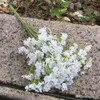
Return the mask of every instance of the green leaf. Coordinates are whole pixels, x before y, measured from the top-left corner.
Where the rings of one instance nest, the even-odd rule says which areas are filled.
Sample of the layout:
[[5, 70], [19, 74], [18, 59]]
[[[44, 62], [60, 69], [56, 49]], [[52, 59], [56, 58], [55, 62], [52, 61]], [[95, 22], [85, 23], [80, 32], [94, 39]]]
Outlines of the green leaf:
[[62, 1], [63, 0], [55, 0], [55, 2], [60, 4]]
[[35, 69], [35, 66], [33, 64], [30, 69], [27, 73], [26, 75], [28, 75], [32, 73], [34, 73]]
[[68, 9], [64, 8], [52, 8], [50, 14], [52, 16], [56, 16], [61, 15], [67, 12], [65, 11]]
[[69, 1], [56, 0], [54, 0], [58, 3], [59, 3], [62, 8], [68, 7], [70, 3]]
[[85, 2], [82, 6], [83, 10], [85, 11], [87, 8], [87, 4]]
[[61, 7], [65, 7], [63, 8], [67, 7], [66, 8], [70, 5], [70, 2], [68, 1], [64, 1], [66, 2], [61, 2]]
[[100, 17], [100, 13], [99, 13], [94, 16], [96, 17]]

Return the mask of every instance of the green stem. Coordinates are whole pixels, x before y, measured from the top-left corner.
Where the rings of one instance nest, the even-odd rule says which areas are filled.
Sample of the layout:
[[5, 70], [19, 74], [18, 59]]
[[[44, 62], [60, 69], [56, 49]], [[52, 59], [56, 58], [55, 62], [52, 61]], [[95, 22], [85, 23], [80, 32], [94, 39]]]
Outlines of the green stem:
[[35, 69], [35, 66], [33, 64], [30, 69], [27, 73], [26, 75], [28, 75], [32, 73], [34, 73]]
[[13, 7], [12, 5], [9, 5], [10, 9], [12, 10], [15, 15], [19, 20], [24, 27], [25, 29], [31, 37], [35, 37], [33, 38], [37, 39], [37, 32], [33, 31], [35, 30], [29, 26], [24, 22], [20, 16]]

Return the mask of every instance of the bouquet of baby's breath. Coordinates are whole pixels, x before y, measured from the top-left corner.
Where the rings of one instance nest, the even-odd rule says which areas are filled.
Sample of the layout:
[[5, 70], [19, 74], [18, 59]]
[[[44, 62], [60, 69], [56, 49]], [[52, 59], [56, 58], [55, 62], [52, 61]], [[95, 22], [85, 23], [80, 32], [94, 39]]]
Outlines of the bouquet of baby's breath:
[[[30, 85], [27, 85], [25, 88], [27, 91], [34, 90], [37, 92], [47, 92], [51, 90], [52, 89], [58, 89], [63, 91], [67, 91], [68, 90], [68, 86], [72, 84], [75, 77], [81, 74], [85, 74], [85, 70], [86, 70], [92, 66], [92, 61], [91, 57], [88, 57], [87, 55], [91, 48], [91, 46], [90, 45], [83, 48], [81, 48], [75, 43], [73, 43], [73, 45], [68, 47], [67, 44], [67, 40], [68, 36], [66, 33], [63, 33], [59, 36], [53, 35], [51, 30], [48, 28], [44, 27], [38, 30], [40, 31], [36, 32], [35, 32], [33, 28], [31, 28], [27, 25], [24, 22], [20, 17], [16, 11], [14, 10], [12, 6], [9, 6], [23, 25], [29, 34], [31, 36], [25, 40], [24, 40], [23, 44], [25, 45], [19, 48], [19, 53], [23, 53], [25, 54], [27, 59], [28, 59], [28, 65], [31, 66], [30, 69], [27, 74], [23, 76], [25, 78], [29, 80], [30, 80]], [[67, 49], [66, 47], [67, 46]]]

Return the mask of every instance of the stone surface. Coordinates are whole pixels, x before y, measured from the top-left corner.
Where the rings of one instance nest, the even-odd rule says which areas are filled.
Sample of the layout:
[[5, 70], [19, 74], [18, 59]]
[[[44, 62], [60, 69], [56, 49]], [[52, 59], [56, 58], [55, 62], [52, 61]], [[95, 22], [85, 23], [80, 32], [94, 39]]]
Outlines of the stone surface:
[[32, 93], [28, 92], [27, 92], [20, 90], [6, 87], [0, 87], [0, 99], [3, 100], [62, 100], [64, 99], [60, 99], [53, 97], [45, 95], [42, 95], [35, 93], [30, 92]]
[[[85, 46], [90, 44], [92, 45], [92, 49], [89, 55], [93, 57], [93, 64], [92, 68], [88, 70], [86, 75], [83, 75], [76, 78], [74, 83], [73, 85], [69, 87], [69, 91], [67, 93], [76, 95], [77, 96], [82, 97], [95, 98], [99, 98], [100, 100], [100, 40], [100, 27], [98, 26], [91, 26], [71, 24], [62, 22], [58, 22], [46, 21], [35, 19], [25, 18], [24, 20], [30, 25], [36, 29], [36, 30], [44, 26], [46, 26], [50, 28], [54, 33], [60, 34], [60, 32], [64, 32], [68, 33], [69, 37], [69, 41], [84, 45]], [[27, 36], [27, 34], [24, 29], [15, 17], [13, 16], [8, 15], [4, 14], [0, 14], [0, 81], [4, 83], [7, 83], [20, 86], [24, 86], [27, 85], [28, 82], [27, 81], [22, 79], [21, 76], [22, 75], [26, 73], [29, 68], [29, 66], [27, 66], [25, 57], [22, 55], [18, 54], [18, 46], [19, 48], [22, 44], [22, 42]]]

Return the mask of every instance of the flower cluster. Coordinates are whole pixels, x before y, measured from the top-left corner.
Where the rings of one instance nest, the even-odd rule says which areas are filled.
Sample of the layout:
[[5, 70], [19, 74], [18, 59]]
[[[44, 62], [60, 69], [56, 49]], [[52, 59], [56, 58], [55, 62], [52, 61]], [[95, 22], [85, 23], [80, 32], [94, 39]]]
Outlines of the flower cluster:
[[61, 36], [52, 35], [52, 34], [51, 30], [45, 27], [40, 29], [39, 30], [38, 39], [32, 38], [29, 37], [28, 39], [24, 40], [24, 46], [19, 48], [19, 53], [25, 53], [28, 60], [28, 65], [31, 65], [31, 67], [27, 75], [24, 75], [23, 77], [31, 81], [31, 84], [26, 86], [25, 88], [27, 91], [34, 90], [37, 92], [47, 92], [51, 90], [52, 89], [58, 89], [63, 91], [67, 91], [68, 90], [68, 86], [72, 84], [75, 77], [79, 75], [80, 74], [84, 74], [86, 70], [92, 66], [92, 61], [91, 57], [89, 58], [87, 54], [90, 50], [91, 49], [91, 45], [84, 47], [86, 48], [81, 48], [75, 43], [74, 42], [72, 46], [68, 46], [67, 40], [68, 36], [68, 35], [64, 33], [63, 32]]

